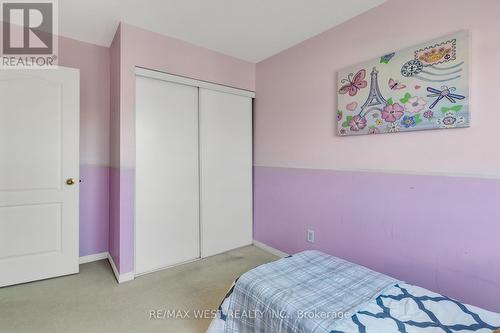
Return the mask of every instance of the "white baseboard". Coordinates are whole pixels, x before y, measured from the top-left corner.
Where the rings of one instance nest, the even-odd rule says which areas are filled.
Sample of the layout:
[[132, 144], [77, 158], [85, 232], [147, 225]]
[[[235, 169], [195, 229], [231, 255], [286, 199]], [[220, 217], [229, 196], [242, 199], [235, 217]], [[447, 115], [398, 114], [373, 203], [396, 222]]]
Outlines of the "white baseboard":
[[129, 281], [134, 280], [134, 272], [124, 273], [126, 274], [121, 274], [119, 273], [113, 260], [111, 255], [108, 252], [108, 257], [107, 255], [108, 261], [109, 261], [116, 279], [118, 283], [121, 283]]
[[255, 240], [253, 240], [253, 245], [263, 250], [279, 257], [287, 257], [289, 254], [279, 250], [260, 242]]
[[83, 256], [79, 258], [79, 264], [83, 264], [92, 262], [100, 260], [107, 259], [109, 262], [111, 266], [116, 279], [118, 283], [121, 283], [133, 280], [134, 278], [134, 272], [130, 272], [125, 274], [119, 274], [119, 273], [113, 260], [109, 252], [101, 252], [103, 253], [92, 254], [94, 255]]
[[92, 262], [100, 260], [107, 259], [108, 257], [108, 252], [104, 252], [100, 253], [90, 255], [79, 257], [79, 264], [83, 264]]

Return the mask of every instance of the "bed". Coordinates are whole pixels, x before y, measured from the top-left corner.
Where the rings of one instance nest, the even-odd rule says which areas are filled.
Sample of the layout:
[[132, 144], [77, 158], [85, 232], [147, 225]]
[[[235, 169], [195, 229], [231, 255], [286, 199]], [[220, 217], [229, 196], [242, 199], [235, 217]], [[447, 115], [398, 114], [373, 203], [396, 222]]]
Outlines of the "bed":
[[487, 333], [496, 332], [500, 327], [500, 314], [490, 312], [403, 282], [369, 269], [317, 251], [306, 251], [258, 267], [244, 274], [236, 280], [221, 304], [216, 315], [206, 333], [292, 332], [307, 333], [369, 333], [373, 332], [394, 333], [472, 332]]

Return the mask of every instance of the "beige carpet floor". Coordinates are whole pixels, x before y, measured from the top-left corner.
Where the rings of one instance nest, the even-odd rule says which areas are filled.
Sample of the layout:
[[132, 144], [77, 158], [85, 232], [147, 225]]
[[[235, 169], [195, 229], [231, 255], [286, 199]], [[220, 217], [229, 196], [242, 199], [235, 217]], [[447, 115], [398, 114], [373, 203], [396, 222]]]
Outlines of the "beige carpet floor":
[[[117, 283], [107, 260], [80, 265], [80, 274], [8, 287], [0, 288], [0, 332], [16, 333], [31, 332], [148, 332], [203, 333], [207, 328], [211, 319], [194, 319], [195, 310], [212, 310], [216, 309], [233, 280], [246, 271], [261, 264], [276, 260], [276, 257], [253, 246], [249, 246], [205, 259], [139, 277], [132, 281], [121, 284]], [[180, 319], [150, 319], [150, 311], [160, 310], [161, 317], [168, 310], [177, 310], [182, 314], [188, 309], [190, 318]]]

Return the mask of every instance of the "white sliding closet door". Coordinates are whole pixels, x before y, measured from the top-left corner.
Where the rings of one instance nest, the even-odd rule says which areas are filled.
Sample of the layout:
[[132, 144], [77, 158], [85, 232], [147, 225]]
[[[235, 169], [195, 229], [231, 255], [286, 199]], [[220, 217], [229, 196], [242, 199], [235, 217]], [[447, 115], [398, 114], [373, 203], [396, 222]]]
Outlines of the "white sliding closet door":
[[196, 87], [172, 83], [155, 79], [137, 76], [136, 81], [136, 234], [135, 273], [140, 274], [199, 258], [200, 254], [199, 241], [199, 199], [198, 120], [198, 91]]
[[200, 88], [200, 145], [201, 189], [202, 257], [216, 254], [252, 243], [252, 98], [205, 89]]

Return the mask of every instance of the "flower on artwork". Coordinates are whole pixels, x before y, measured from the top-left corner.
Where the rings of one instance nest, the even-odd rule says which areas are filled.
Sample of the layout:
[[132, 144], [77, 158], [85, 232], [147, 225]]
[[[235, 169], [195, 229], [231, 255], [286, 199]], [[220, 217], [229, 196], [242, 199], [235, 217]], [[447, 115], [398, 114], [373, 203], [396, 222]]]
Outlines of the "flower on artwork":
[[432, 118], [434, 115], [433, 111], [431, 110], [429, 110], [424, 113], [424, 117], [428, 119]]
[[388, 133], [394, 133], [399, 132], [400, 128], [399, 124], [397, 122], [393, 122], [388, 125], [386, 131]]
[[383, 120], [379, 119], [378, 118], [375, 122], [375, 123], [377, 126], [381, 126], [383, 124]]
[[446, 112], [443, 118], [438, 118], [437, 121], [437, 126], [438, 124], [440, 128], [453, 128], [465, 123], [465, 118], [462, 116], [457, 116], [454, 112], [450, 111]]
[[367, 121], [365, 117], [360, 117], [359, 115], [355, 115], [349, 122], [350, 130], [353, 131], [357, 131], [361, 130], [365, 128], [367, 124]]
[[343, 136], [347, 135], [347, 130], [345, 128], [341, 128], [339, 131], [339, 135]]
[[368, 134], [380, 134], [380, 130], [376, 127], [370, 127], [368, 131]]
[[400, 119], [403, 116], [404, 112], [404, 108], [398, 103], [393, 103], [395, 104], [388, 105], [384, 108], [381, 114], [382, 117], [386, 122], [393, 123]]
[[337, 110], [337, 120], [340, 121], [342, 119], [343, 115], [343, 114], [342, 110]]
[[406, 128], [408, 128], [413, 127], [417, 125], [417, 122], [415, 116], [409, 116], [405, 115], [401, 121], [401, 125], [402, 125]]
[[414, 96], [409, 99], [407, 103], [404, 104], [406, 112], [415, 113], [419, 112], [424, 109], [424, 108], [427, 103], [422, 97]]

